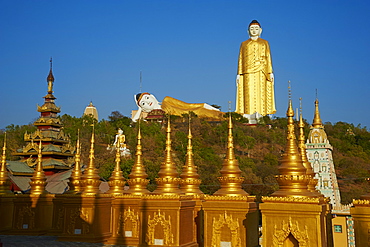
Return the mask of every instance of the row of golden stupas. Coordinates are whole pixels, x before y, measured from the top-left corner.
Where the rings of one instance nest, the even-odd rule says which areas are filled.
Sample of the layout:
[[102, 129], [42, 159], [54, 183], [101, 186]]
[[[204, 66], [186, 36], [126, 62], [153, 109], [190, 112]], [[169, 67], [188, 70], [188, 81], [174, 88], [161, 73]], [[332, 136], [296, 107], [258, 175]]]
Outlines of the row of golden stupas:
[[[99, 188], [101, 181], [94, 163], [94, 130], [91, 137], [88, 166], [82, 173], [81, 166], [81, 153], [79, 137], [74, 148], [61, 132], [57, 116], [60, 110], [55, 106], [52, 88], [54, 80], [51, 69], [48, 78], [48, 91], [43, 107], [37, 107], [42, 116], [34, 123], [38, 127], [37, 134], [26, 134], [30, 141], [32, 153], [37, 152], [37, 160], [30, 184], [30, 194], [13, 195], [9, 188], [9, 179], [5, 157], [6, 141], [4, 141], [0, 172], [0, 216], [5, 221], [0, 231], [10, 234], [37, 234], [46, 233], [59, 235], [60, 240], [99, 242], [106, 242], [114, 244], [128, 244], [132, 246], [258, 246], [258, 213], [262, 214], [262, 246], [333, 246], [331, 223], [331, 207], [328, 200], [314, 188], [317, 182], [306, 155], [303, 117], [301, 113], [298, 125], [299, 133], [297, 143], [292, 102], [290, 95], [287, 113], [287, 144], [280, 160], [279, 173], [276, 178], [280, 188], [270, 196], [263, 197], [260, 206], [255, 201], [255, 197], [250, 195], [242, 189], [243, 177], [234, 153], [233, 128], [231, 114], [228, 119], [228, 136], [226, 156], [218, 179], [222, 187], [212, 195], [204, 195], [199, 188], [201, 182], [193, 158], [191, 124], [189, 118], [189, 128], [186, 160], [180, 175], [172, 159], [171, 138], [171, 123], [167, 121], [165, 156], [156, 179], [157, 188], [152, 193], [146, 188], [149, 182], [142, 159], [141, 132], [138, 128], [135, 162], [126, 182], [120, 168], [120, 153], [117, 147], [115, 157], [115, 168], [109, 180], [109, 190], [105, 193], [100, 193]], [[67, 160], [74, 155], [74, 166], [69, 181], [69, 190], [61, 195], [49, 194], [46, 190], [46, 181], [43, 162], [45, 156], [56, 155], [58, 151], [66, 154]], [[60, 147], [51, 153], [45, 152], [50, 145]], [[321, 121], [316, 107], [314, 123]], [[126, 183], [130, 186], [128, 190], [123, 190]], [[367, 204], [361, 201], [360, 205]]]

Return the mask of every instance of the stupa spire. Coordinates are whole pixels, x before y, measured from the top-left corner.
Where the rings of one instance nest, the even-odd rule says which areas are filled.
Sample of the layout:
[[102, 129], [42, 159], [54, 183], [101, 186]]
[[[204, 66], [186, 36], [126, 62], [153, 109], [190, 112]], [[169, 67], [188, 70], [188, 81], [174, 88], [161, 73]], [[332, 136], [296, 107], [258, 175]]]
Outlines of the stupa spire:
[[95, 167], [94, 161], [95, 157], [94, 152], [94, 144], [95, 140], [94, 135], [94, 124], [92, 134], [90, 146], [89, 159], [89, 164], [82, 177], [83, 193], [90, 194], [95, 194], [99, 193], [99, 186], [101, 182], [96, 168]]
[[182, 180], [181, 181], [181, 187], [180, 185], [181, 190], [185, 192], [186, 195], [196, 195], [203, 194], [203, 193], [199, 188], [201, 181], [199, 178], [199, 174], [197, 172], [197, 168], [194, 163], [193, 157], [193, 153], [191, 128], [191, 118], [189, 113], [189, 120], [188, 141], [186, 159], [185, 164], [183, 167], [182, 173], [180, 176]]
[[248, 193], [242, 189], [242, 183], [244, 179], [241, 175], [242, 171], [240, 170], [238, 161], [235, 157], [234, 151], [233, 134], [232, 130], [233, 128], [232, 122], [231, 113], [229, 113], [228, 132], [228, 137], [227, 150], [226, 157], [223, 163], [223, 166], [220, 172], [222, 176], [218, 178], [221, 185], [220, 189], [214, 193], [214, 195], [229, 196], [248, 196]]
[[305, 142], [305, 138], [304, 129], [305, 125], [303, 120], [302, 111], [302, 98], [300, 98], [300, 110], [299, 121], [298, 128], [299, 126], [298, 146], [299, 150], [302, 159], [303, 165], [306, 169], [306, 173], [310, 178], [310, 182], [309, 180], [308, 187], [309, 191], [314, 192], [312, 193], [317, 193], [318, 196], [323, 196], [316, 190], [315, 186], [317, 185], [318, 180], [314, 178], [315, 174], [310, 163], [307, 158], [307, 154]]
[[157, 188], [153, 193], [156, 194], [163, 194], [170, 195], [179, 194], [183, 194], [179, 188], [180, 178], [178, 178], [178, 173], [175, 165], [172, 160], [171, 137], [171, 132], [170, 119], [168, 116], [168, 122], [167, 127], [165, 156], [164, 161], [161, 165], [160, 170], [158, 174], [160, 178], [156, 178]]
[[297, 146], [294, 128], [294, 112], [292, 104], [291, 96], [291, 92], [290, 81], [288, 88], [289, 94], [289, 99], [287, 112], [286, 114], [288, 122], [287, 127], [287, 142], [285, 150], [280, 160], [279, 173], [276, 177], [277, 181], [279, 185], [279, 189], [270, 196], [282, 197], [280, 196], [293, 197], [310, 197], [314, 195], [308, 189], [309, 177], [306, 173], [306, 169], [303, 164], [302, 157], [298, 150], [298, 146]]
[[129, 178], [127, 181], [129, 185], [129, 190], [126, 191], [126, 193], [141, 195], [150, 193], [150, 192], [146, 187], [149, 182], [147, 178], [148, 176], [145, 170], [145, 168], [142, 159], [142, 151], [141, 138], [141, 134], [140, 121], [139, 123], [137, 139], [136, 158], [130, 174], [129, 173]]
[[48, 93], [51, 94], [53, 93], [53, 88], [54, 78], [52, 70], [52, 56], [50, 59], [50, 70], [47, 78], [48, 86]]
[[316, 91], [316, 95], [315, 106], [315, 110], [313, 122], [312, 127], [315, 128], [323, 128], [323, 126], [322, 121], [320, 117], [319, 106], [319, 102], [317, 96], [317, 89]]
[[2, 150], [2, 154], [0, 172], [0, 195], [5, 194], [12, 194], [12, 193], [9, 188], [10, 186], [10, 182], [7, 169], [6, 166], [6, 131], [5, 133], [4, 140], [4, 144]]
[[121, 160], [120, 149], [120, 143], [121, 142], [117, 141], [116, 146], [115, 169], [114, 167], [114, 169], [108, 183], [110, 187], [109, 191], [107, 193], [118, 195], [123, 194], [124, 190], [125, 180], [123, 176], [123, 173], [120, 167]]
[[75, 165], [73, 170], [71, 174], [69, 185], [69, 191], [65, 192], [68, 193], [80, 193], [82, 192], [81, 179], [82, 174], [81, 169], [81, 148], [79, 131], [78, 129], [78, 137], [76, 147], [75, 161]]
[[38, 150], [38, 156], [36, 168], [31, 179], [30, 185], [31, 187], [31, 191], [29, 192], [33, 195], [39, 195], [44, 194], [46, 193], [45, 188], [46, 184], [46, 180], [42, 165], [42, 143], [40, 140]]

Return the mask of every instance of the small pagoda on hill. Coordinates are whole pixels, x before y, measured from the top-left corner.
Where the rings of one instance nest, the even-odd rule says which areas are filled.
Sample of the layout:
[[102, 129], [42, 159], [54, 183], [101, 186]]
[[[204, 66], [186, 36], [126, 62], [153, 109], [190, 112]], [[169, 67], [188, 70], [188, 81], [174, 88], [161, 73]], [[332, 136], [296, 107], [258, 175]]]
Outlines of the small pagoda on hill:
[[42, 144], [42, 164], [45, 175], [51, 175], [61, 171], [70, 169], [74, 161], [75, 146], [71, 145], [70, 139], [64, 132], [62, 128], [63, 126], [58, 116], [60, 112], [60, 108], [55, 105], [55, 98], [53, 94], [53, 89], [54, 77], [52, 71], [52, 60], [50, 60], [50, 71], [47, 78], [48, 86], [48, 90], [47, 95], [43, 97], [45, 100], [42, 106], [37, 105], [37, 111], [41, 113], [39, 118], [33, 123], [38, 129], [33, 133], [24, 133], [24, 140], [27, 144], [22, 148], [13, 153], [13, 155], [21, 157], [21, 160], [12, 165], [13, 162], [8, 162], [10, 171], [15, 175], [16, 171], [11, 167], [21, 169], [23, 165], [25, 170], [36, 167], [37, 161], [37, 157], [40, 141]]

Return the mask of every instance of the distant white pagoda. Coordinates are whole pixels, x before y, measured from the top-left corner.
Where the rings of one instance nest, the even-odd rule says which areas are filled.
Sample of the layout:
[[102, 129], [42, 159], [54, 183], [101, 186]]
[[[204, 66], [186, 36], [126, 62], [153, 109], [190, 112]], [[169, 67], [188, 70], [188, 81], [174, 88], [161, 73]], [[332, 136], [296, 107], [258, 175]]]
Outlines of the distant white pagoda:
[[335, 171], [332, 153], [333, 148], [329, 142], [328, 138], [321, 120], [318, 105], [319, 103], [317, 98], [315, 101], [315, 111], [314, 116], [313, 123], [310, 130], [306, 144], [307, 156], [310, 163], [315, 173], [315, 177], [318, 181], [316, 188], [326, 197], [330, 198], [330, 202], [333, 206], [333, 210], [339, 210], [341, 207], [341, 201], [339, 188]]
[[99, 121], [98, 114], [98, 112], [96, 108], [93, 104], [92, 101], [91, 101], [89, 105], [85, 108], [84, 115], [88, 115], [88, 116], [90, 115], [98, 121]]

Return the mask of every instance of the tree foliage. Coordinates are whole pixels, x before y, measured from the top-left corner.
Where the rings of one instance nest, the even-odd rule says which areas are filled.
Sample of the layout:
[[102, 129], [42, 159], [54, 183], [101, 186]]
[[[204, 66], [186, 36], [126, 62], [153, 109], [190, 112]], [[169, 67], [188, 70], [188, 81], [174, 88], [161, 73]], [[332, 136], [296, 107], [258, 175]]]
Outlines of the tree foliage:
[[[78, 118], [65, 114], [59, 117], [64, 125], [63, 129], [70, 137], [71, 141], [74, 146], [79, 135], [82, 145], [82, 163], [87, 165], [89, 161], [90, 140], [93, 132], [95, 136], [95, 166], [99, 169], [101, 177], [108, 181], [115, 166], [115, 152], [106, 149], [109, 144], [113, 144], [118, 128], [121, 128], [126, 136], [126, 143], [131, 152], [131, 157], [122, 157], [120, 166], [126, 179], [128, 178], [135, 160], [138, 128], [141, 128], [143, 161], [150, 180], [149, 189], [154, 190], [156, 186], [154, 182], [164, 158], [164, 153], [166, 142], [166, 125], [156, 122], [140, 122], [132, 123], [130, 118], [123, 116], [119, 111], [113, 111], [107, 120], [97, 121], [88, 115]], [[287, 118], [265, 118], [256, 126], [248, 126], [246, 120], [240, 114], [232, 113], [233, 125], [234, 150], [245, 180], [243, 187], [247, 192], [260, 198], [272, 193], [279, 188], [274, 177], [278, 172], [279, 158], [285, 147]], [[334, 148], [333, 152], [334, 162], [342, 197], [342, 203], [348, 203], [366, 193], [370, 190], [369, 186], [366, 180], [370, 166], [370, 133], [364, 128], [343, 122], [333, 123], [325, 123], [325, 130], [331, 143]], [[209, 122], [190, 112], [191, 120], [192, 144], [195, 164], [198, 168], [198, 172], [202, 181], [201, 188], [203, 192], [210, 194], [216, 191], [219, 187], [218, 177], [226, 154], [229, 114], [224, 114], [227, 118], [223, 121]], [[185, 114], [181, 117], [170, 116], [171, 122], [172, 158], [180, 174], [185, 163], [188, 142], [189, 114]], [[10, 125], [0, 132], [0, 144], [3, 144], [5, 130], [7, 134], [7, 160], [17, 159], [10, 154], [25, 145], [23, 138], [26, 132], [31, 133], [37, 129], [34, 125], [30, 124], [25, 126]], [[306, 122], [305, 134], [308, 134], [309, 126]]]

